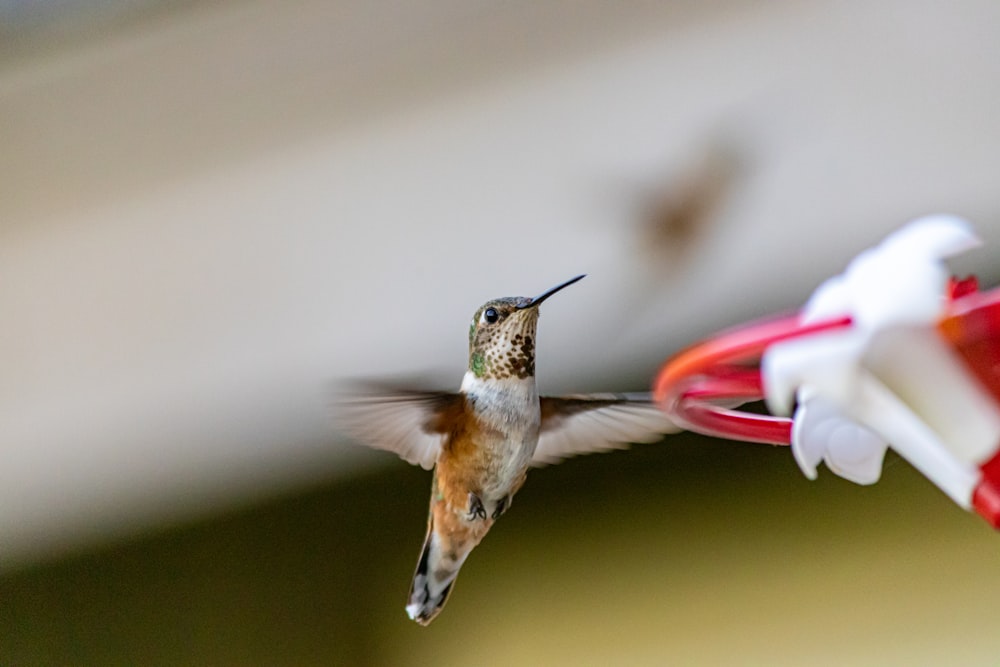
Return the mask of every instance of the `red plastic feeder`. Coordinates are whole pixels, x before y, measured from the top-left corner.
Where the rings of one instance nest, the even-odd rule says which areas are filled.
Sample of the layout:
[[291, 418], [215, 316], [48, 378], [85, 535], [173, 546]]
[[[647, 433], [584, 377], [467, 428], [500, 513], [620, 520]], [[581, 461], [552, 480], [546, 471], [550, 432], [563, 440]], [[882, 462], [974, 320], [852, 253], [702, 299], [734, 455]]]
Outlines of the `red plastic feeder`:
[[[803, 326], [798, 314], [756, 323], [718, 334], [681, 352], [668, 361], [657, 374], [653, 388], [654, 399], [678, 426], [701, 434], [749, 442], [789, 445], [791, 441], [792, 419], [746, 412], [729, 407], [762, 400], [764, 395], [759, 366], [762, 355], [769, 346], [778, 342], [849, 327], [853, 324], [849, 316]], [[978, 293], [975, 278], [952, 282], [946, 314], [939, 320], [938, 329], [957, 351], [968, 368], [980, 381], [996, 402], [1000, 405], [1000, 289]], [[973, 494], [972, 507], [995, 528], [1000, 528], [1000, 451], [980, 466], [982, 477]]]

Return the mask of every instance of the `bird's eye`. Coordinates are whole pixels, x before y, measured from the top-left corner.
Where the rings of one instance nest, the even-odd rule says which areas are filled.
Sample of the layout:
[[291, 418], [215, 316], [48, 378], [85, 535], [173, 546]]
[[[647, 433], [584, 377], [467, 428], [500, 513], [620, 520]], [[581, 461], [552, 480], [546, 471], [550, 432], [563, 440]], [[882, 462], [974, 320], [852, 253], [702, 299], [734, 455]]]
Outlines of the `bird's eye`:
[[494, 323], [499, 320], [499, 315], [495, 308], [488, 308], [484, 311], [483, 316], [485, 321], [490, 324]]

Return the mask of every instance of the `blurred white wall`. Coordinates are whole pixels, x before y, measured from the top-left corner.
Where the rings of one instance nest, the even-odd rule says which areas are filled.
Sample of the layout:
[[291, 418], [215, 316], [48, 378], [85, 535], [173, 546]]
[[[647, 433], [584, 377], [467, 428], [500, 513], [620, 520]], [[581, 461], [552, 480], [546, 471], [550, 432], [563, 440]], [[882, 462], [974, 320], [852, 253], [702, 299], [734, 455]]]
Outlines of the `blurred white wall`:
[[[605, 383], [645, 382], [666, 355], [719, 327], [800, 304], [816, 284], [893, 227], [918, 214], [945, 210], [972, 218], [989, 245], [960, 264], [993, 278], [998, 241], [1000, 4], [989, 1], [684, 3], [510, 2], [367, 3], [183, 3], [113, 24], [89, 23], [84, 36], [64, 42], [27, 27], [0, 63], [0, 367], [0, 563], [22, 562], [74, 544], [314, 478], [345, 473], [375, 457], [338, 442], [328, 408], [330, 383], [348, 377], [430, 373], [456, 385], [464, 368], [467, 318], [488, 297], [533, 293], [582, 271], [590, 277], [546, 305], [539, 351], [542, 389], [600, 390]], [[734, 156], [733, 174], [711, 211], [650, 246], [638, 216], [641, 192], [681, 199], [718, 153]]]

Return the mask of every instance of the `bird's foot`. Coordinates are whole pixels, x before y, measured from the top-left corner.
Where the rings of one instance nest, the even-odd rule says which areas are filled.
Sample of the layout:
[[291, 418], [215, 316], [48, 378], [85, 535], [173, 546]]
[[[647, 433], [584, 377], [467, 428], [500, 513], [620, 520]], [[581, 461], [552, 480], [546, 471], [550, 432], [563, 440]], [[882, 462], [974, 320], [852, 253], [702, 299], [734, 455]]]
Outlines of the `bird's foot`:
[[498, 518], [506, 511], [509, 506], [510, 502], [510, 496], [505, 496], [498, 501], [495, 508], [494, 512], [492, 513], [492, 517], [494, 520]]
[[469, 492], [469, 507], [468, 520], [472, 521], [476, 519], [485, 520], [487, 517], [486, 511], [481, 499], [476, 494]]

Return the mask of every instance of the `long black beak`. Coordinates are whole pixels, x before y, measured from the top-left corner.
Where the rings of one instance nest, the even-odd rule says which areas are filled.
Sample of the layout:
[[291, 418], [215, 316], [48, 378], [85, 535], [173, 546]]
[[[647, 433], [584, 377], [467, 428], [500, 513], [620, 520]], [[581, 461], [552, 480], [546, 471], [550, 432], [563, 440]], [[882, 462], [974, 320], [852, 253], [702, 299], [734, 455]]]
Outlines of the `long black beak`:
[[527, 300], [521, 303], [517, 304], [516, 309], [522, 309], [532, 307], [536, 307], [552, 295], [566, 287], [584, 278], [587, 274], [582, 274], [554, 287], [535, 297]]

